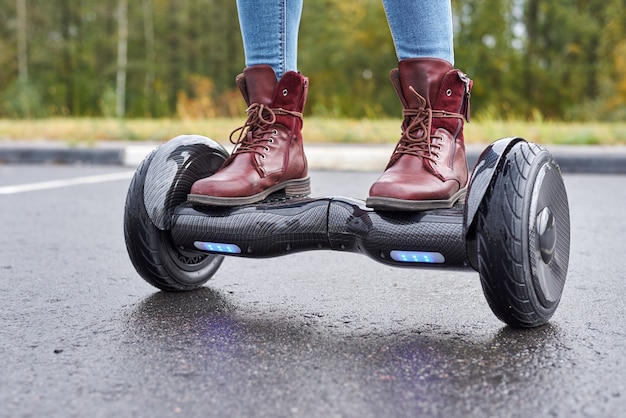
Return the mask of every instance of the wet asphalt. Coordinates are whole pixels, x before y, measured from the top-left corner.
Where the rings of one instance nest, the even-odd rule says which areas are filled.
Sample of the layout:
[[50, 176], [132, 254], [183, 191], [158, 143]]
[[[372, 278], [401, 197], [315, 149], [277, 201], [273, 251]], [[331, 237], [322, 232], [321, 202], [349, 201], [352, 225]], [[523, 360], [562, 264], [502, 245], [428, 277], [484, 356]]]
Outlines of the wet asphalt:
[[[389, 268], [361, 255], [320, 251], [262, 260], [227, 259], [214, 277], [200, 290], [178, 294], [162, 293], [137, 276], [126, 254], [121, 226], [129, 178], [31, 191], [0, 194], [0, 417], [210, 416], [221, 417], [621, 417], [626, 409], [626, 265], [623, 257], [626, 252], [626, 177], [618, 175], [565, 174], [572, 222], [570, 269], [561, 304], [548, 325], [528, 331], [505, 327], [490, 311], [481, 290], [478, 274], [470, 270], [422, 270]], [[0, 193], [6, 186], [131, 171], [121, 166], [0, 165]], [[364, 197], [378, 173], [316, 171], [312, 173], [313, 194]]]

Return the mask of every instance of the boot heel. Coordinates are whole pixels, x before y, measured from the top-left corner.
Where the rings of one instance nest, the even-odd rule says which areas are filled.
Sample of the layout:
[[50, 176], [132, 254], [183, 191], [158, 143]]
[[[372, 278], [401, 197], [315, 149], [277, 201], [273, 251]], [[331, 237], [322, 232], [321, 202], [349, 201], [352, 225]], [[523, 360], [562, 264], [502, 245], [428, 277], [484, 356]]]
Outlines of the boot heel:
[[285, 194], [287, 197], [308, 196], [311, 192], [310, 183], [310, 179], [308, 177], [303, 179], [291, 180], [286, 183], [284, 189]]

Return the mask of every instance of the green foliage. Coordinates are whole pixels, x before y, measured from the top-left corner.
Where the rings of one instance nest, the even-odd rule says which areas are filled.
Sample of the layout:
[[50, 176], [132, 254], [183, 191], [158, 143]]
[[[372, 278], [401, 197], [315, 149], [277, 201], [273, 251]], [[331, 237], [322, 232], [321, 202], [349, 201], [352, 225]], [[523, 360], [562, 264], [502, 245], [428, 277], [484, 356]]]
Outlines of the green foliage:
[[10, 118], [36, 118], [44, 116], [45, 112], [42, 105], [41, 95], [36, 87], [29, 83], [16, 80], [13, 84], [6, 89], [0, 96], [0, 112]]
[[398, 64], [382, 5], [380, 0], [343, 1], [333, 0], [305, 2], [301, 26], [299, 60], [300, 69], [310, 77], [309, 103], [312, 113], [320, 116], [343, 117], [379, 117], [389, 114], [398, 114], [400, 107], [388, 77], [389, 70]]
[[545, 118], [583, 121], [588, 120], [617, 120], [623, 113], [624, 97], [617, 97], [615, 90], [626, 77], [626, 72], [617, 70], [620, 61], [626, 66], [626, 50], [620, 50], [620, 43], [626, 34], [624, 2], [620, 0], [556, 0], [548, 2], [537, 0], [470, 0], [464, 1], [454, 0], [457, 23], [457, 64], [474, 78], [476, 87], [473, 94], [474, 109], [489, 109], [490, 115], [501, 118], [532, 118], [538, 111]]
[[[626, 115], [626, 6], [624, 0], [454, 0], [456, 66], [470, 75], [475, 81], [471, 107], [478, 118], [532, 119], [538, 115], [547, 120], [622, 120]], [[126, 117], [229, 116], [241, 114], [243, 104], [233, 80], [245, 65], [235, 1], [206, 0], [137, 0], [128, 3], [128, 64], [126, 70]], [[118, 21], [116, 3], [91, 0], [51, 0], [43, 2], [27, 1], [27, 34], [28, 78], [18, 76], [16, 0], [0, 0], [0, 117], [85, 116], [110, 116], [115, 113]], [[397, 65], [394, 48], [380, 0], [305, 0], [300, 35], [299, 69], [312, 80], [306, 113], [323, 117], [377, 118], [400, 115], [400, 106], [388, 78], [389, 70]]]

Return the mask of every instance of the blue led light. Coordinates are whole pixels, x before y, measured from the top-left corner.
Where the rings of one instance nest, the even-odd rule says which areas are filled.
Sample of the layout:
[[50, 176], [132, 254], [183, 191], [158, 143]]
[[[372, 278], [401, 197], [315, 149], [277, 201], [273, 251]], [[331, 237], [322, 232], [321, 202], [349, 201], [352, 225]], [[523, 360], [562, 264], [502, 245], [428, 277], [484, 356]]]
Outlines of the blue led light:
[[195, 241], [194, 246], [198, 249], [203, 251], [207, 251], [216, 253], [231, 254], [237, 254], [241, 253], [241, 248], [234, 244], [222, 243], [217, 243], [209, 242]]
[[436, 264], [440, 264], [445, 262], [445, 257], [441, 253], [437, 252], [409, 251], [401, 250], [394, 250], [389, 253], [392, 259], [399, 262], [414, 263]]

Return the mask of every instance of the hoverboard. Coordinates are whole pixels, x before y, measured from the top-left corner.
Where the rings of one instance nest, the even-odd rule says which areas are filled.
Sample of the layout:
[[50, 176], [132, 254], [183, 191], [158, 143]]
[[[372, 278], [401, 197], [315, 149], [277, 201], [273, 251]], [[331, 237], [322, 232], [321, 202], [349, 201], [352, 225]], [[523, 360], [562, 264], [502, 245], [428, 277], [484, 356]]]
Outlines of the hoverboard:
[[568, 269], [570, 238], [569, 207], [565, 188], [558, 164], [545, 148], [516, 137], [498, 140], [487, 147], [480, 156], [470, 178], [465, 201], [451, 208], [414, 212], [379, 211], [366, 207], [362, 200], [343, 197], [300, 198], [282, 199], [279, 194], [270, 196], [266, 201], [237, 207], [214, 207], [193, 205], [185, 201], [191, 186], [196, 180], [215, 174], [229, 153], [217, 142], [202, 136], [186, 135], [174, 138], [155, 149], [138, 167], [128, 190], [124, 220], [124, 230], [128, 253], [137, 271], [147, 282], [164, 291], [182, 291], [197, 289], [213, 276], [226, 256], [260, 258], [280, 256], [308, 250], [337, 250], [363, 254], [381, 263], [399, 267], [454, 267], [471, 268], [478, 272], [487, 302], [496, 316], [508, 325], [515, 327], [534, 327], [546, 323], [552, 316], [560, 301]]

